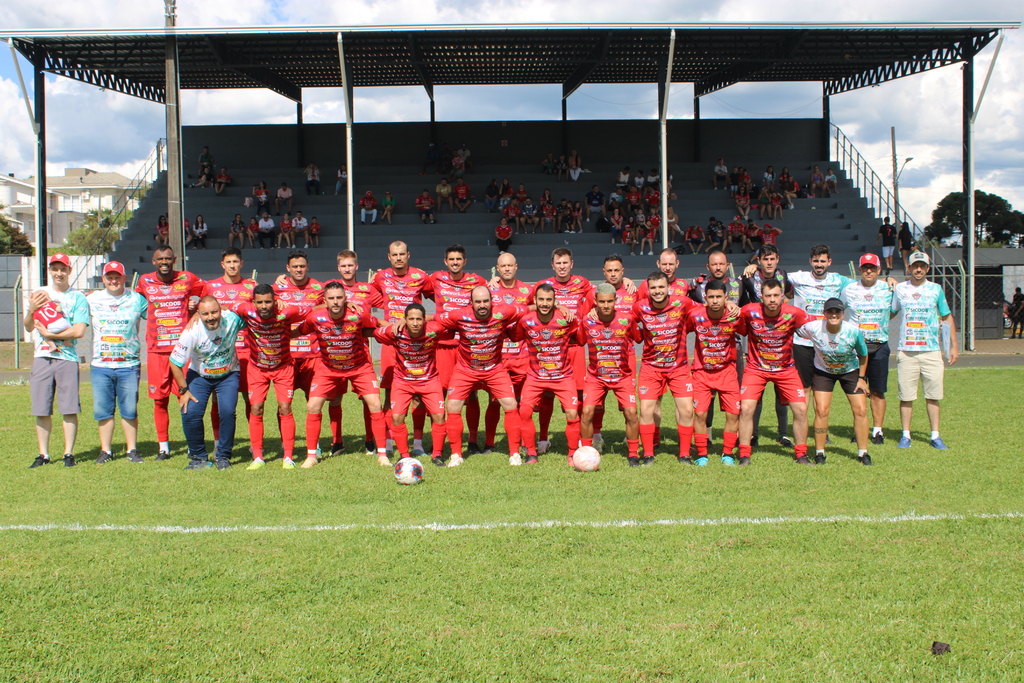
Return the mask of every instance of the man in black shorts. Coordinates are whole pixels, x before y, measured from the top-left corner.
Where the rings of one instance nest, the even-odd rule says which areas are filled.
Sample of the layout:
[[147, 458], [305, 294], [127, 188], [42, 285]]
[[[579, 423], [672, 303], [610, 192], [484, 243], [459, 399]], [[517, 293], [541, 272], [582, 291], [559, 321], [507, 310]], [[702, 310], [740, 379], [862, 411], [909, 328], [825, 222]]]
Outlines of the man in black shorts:
[[881, 240], [882, 248], [882, 255], [886, 265], [886, 277], [890, 274], [892, 269], [893, 255], [896, 247], [897, 239], [897, 229], [891, 223], [889, 217], [885, 217], [883, 224], [879, 228], [878, 233], [876, 236], [876, 246]]

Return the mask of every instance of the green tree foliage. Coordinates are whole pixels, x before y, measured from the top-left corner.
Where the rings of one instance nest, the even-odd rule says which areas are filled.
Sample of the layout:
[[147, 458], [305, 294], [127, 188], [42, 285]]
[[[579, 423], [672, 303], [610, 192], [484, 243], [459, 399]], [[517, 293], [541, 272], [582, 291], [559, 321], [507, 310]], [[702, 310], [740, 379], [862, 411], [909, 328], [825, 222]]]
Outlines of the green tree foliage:
[[[26, 235], [19, 230], [10, 223], [7, 216], [0, 212], [0, 254], [21, 254], [25, 256], [31, 256], [35, 254], [35, 249], [29, 241]], [[0, 204], [0, 209], [4, 209], [4, 205]]]
[[[1024, 214], [1014, 210], [1009, 202], [1000, 196], [975, 190], [975, 220], [977, 231], [977, 244], [1021, 246], [1024, 235]], [[932, 240], [945, 241], [963, 234], [963, 192], [952, 192], [942, 199], [933, 212], [931, 225], [925, 227], [925, 234]]]
[[112, 213], [108, 208], [98, 212], [94, 210], [89, 212], [82, 226], [71, 231], [61, 247], [63, 252], [73, 255], [83, 255], [106, 254], [111, 250], [113, 244], [119, 237], [121, 229], [130, 216], [130, 212], [123, 213], [119, 219], [117, 225], [111, 226], [113, 218]]

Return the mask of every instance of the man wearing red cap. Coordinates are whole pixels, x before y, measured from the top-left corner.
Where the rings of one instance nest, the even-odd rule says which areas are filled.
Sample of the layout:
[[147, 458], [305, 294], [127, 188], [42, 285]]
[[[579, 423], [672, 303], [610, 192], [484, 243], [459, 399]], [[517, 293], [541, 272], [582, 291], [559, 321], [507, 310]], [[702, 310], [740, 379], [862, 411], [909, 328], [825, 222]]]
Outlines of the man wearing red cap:
[[376, 224], [377, 218], [377, 201], [373, 196], [371, 191], [367, 191], [364, 197], [359, 200], [359, 204], [361, 211], [360, 215], [361, 217], [360, 224], [365, 224], [368, 213], [371, 218], [371, 224]]
[[137, 434], [138, 428], [137, 409], [141, 367], [140, 323], [147, 313], [147, 301], [139, 293], [125, 290], [125, 268], [120, 262], [110, 262], [103, 267], [103, 289], [87, 296], [93, 330], [93, 343], [91, 369], [94, 403], [94, 417], [98, 422], [101, 452], [95, 463], [102, 464], [114, 459], [112, 447], [115, 405], [120, 410], [122, 429], [126, 440], [127, 459], [135, 464], [144, 462], [137, 450]]
[[79, 370], [76, 340], [82, 338], [89, 323], [89, 307], [84, 295], [70, 287], [71, 261], [67, 255], [55, 252], [48, 261], [51, 286], [43, 286], [33, 292], [23, 323], [25, 330], [32, 333], [34, 348], [34, 358], [30, 381], [32, 413], [35, 417], [39, 454], [29, 467], [34, 468], [50, 463], [49, 442], [52, 425], [52, 411], [55, 392], [62, 417], [65, 445], [63, 461], [66, 467], [74, 467], [76, 463], [73, 453], [78, 427], [78, 415], [81, 411], [79, 395]]

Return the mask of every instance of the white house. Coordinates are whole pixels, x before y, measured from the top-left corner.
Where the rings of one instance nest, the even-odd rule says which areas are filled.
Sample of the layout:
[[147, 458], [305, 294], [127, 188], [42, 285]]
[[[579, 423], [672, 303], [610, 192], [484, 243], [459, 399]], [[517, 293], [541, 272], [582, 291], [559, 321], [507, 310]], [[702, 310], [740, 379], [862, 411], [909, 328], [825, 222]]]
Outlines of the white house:
[[[0, 175], [0, 202], [4, 207], [1, 211], [7, 216], [12, 224], [26, 234], [30, 242], [35, 243], [36, 206], [35, 179], [31, 178], [23, 180], [15, 178], [13, 174]], [[62, 212], [60, 208], [64, 195], [48, 186], [47, 191], [47, 208], [49, 219], [47, 230], [47, 245], [60, 245], [72, 228], [79, 226], [84, 219], [84, 214]]]
[[[105, 209], [116, 210], [121, 208], [120, 203], [132, 180], [116, 172], [99, 172], [86, 168], [66, 168], [63, 176], [46, 177], [47, 188], [60, 192], [62, 196], [60, 210], [86, 214], [91, 211]], [[128, 206], [133, 210], [136, 206]]]

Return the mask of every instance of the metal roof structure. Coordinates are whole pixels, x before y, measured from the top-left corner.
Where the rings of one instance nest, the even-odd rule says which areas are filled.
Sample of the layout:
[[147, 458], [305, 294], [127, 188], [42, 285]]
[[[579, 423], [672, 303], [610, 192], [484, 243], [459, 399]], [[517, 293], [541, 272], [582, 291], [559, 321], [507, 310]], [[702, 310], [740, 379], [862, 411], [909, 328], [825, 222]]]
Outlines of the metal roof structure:
[[584, 84], [659, 83], [665, 80], [670, 31], [676, 30], [671, 82], [693, 82], [698, 97], [740, 82], [765, 81], [821, 81], [828, 96], [965, 61], [985, 47], [1002, 30], [1020, 28], [1018, 21], [966, 24], [697, 24], [460, 26], [317, 27], [175, 28], [147, 30], [25, 31], [0, 33], [39, 69], [80, 81], [157, 102], [164, 102], [167, 37], [177, 38], [181, 89], [266, 88], [301, 103], [303, 88], [342, 87], [337, 44], [341, 35], [351, 87], [420, 86], [433, 98], [434, 86], [497, 84], [562, 84], [563, 99]]

